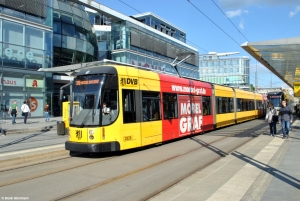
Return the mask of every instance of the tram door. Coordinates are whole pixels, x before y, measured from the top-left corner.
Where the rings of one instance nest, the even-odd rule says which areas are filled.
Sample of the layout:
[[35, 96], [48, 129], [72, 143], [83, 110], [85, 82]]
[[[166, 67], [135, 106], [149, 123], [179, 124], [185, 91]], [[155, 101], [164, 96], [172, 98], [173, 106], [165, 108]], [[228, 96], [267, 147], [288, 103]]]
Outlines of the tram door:
[[142, 91], [142, 117], [141, 128], [142, 146], [160, 142], [162, 141], [162, 125], [161, 119], [160, 98], [160, 94], [159, 92], [147, 91]]
[[140, 91], [136, 90], [131, 90], [123, 89], [122, 92], [122, 105], [123, 119], [123, 123], [121, 127], [121, 141], [120, 139], [121, 145], [121, 149], [128, 149], [137, 147], [141, 146], [141, 135], [140, 131], [141, 127], [140, 120], [141, 119], [138, 111], [140, 111], [139, 97]]

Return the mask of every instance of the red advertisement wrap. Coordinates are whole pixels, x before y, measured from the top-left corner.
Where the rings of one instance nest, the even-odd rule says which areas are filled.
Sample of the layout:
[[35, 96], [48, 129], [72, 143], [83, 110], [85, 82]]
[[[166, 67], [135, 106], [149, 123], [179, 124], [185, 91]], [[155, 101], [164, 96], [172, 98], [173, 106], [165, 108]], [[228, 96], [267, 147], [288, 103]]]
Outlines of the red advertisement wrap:
[[163, 141], [174, 139], [182, 136], [201, 132], [214, 129], [213, 120], [213, 114], [214, 109], [211, 101], [211, 115], [202, 116], [202, 96], [206, 96], [212, 98], [212, 86], [208, 83], [180, 78], [163, 74], [159, 74], [161, 82], [161, 93], [170, 93], [178, 95], [178, 118], [170, 119], [163, 120]]
[[198, 133], [202, 131], [201, 127], [202, 125], [202, 112], [201, 108], [202, 102], [201, 96], [194, 96], [180, 95], [178, 99], [179, 99], [179, 126], [180, 136], [191, 134]]

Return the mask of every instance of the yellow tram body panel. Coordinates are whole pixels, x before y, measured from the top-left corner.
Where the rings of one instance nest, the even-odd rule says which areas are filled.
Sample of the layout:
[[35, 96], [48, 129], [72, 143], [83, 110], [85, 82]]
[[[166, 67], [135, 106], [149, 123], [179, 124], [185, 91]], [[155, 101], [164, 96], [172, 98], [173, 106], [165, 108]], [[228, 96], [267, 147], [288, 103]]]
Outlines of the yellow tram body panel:
[[[149, 145], [149, 144], [153, 144], [157, 143], [162, 142], [162, 120], [154, 121], [137, 123], [123, 124], [123, 116], [119, 115], [118, 119], [120, 122], [119, 127], [120, 125], [120, 132], [113, 132], [116, 133], [120, 133], [119, 143], [120, 141], [121, 150], [126, 149]], [[154, 72], [141, 70], [137, 69], [124, 67], [125, 68], [117, 68], [118, 73], [119, 77], [119, 97], [122, 97], [122, 90], [125, 89], [136, 89], [144, 91], [153, 91], [160, 92], [160, 82], [158, 74]], [[136, 86], [127, 85], [122, 84], [122, 79], [137, 79]], [[120, 115], [123, 114], [123, 107], [120, 107]], [[120, 105], [124, 104], [122, 98], [120, 98]]]
[[224, 114], [217, 114], [216, 117], [216, 128], [218, 128], [230, 125], [235, 124], [235, 113], [228, 113]]
[[214, 85], [215, 91], [215, 96], [222, 97], [234, 98], [234, 92], [232, 88], [228, 87], [221, 86], [217, 85]]
[[[249, 111], [237, 111], [236, 114], [236, 119], [237, 123], [246, 121], [251, 120], [256, 118], [256, 110], [251, 110]], [[245, 91], [239, 89], [235, 89], [236, 94], [236, 98], [244, 99], [248, 99], [254, 102], [253, 103], [254, 105], [255, 95], [253, 92]]]
[[[235, 113], [231, 112], [233, 113], [220, 114], [216, 114], [216, 128], [218, 128], [230, 125], [235, 124]], [[215, 90], [215, 96], [217, 97], [221, 97], [234, 98], [234, 93], [233, 89], [229, 87], [219, 86], [220, 85], [216, 85], [214, 86]]]

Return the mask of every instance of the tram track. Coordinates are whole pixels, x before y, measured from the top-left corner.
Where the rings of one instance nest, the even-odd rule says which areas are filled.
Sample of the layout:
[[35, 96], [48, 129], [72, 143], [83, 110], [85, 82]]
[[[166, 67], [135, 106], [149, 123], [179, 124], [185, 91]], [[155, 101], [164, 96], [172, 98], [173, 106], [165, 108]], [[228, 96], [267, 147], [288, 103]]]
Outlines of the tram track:
[[[73, 200], [75, 197], [87, 192], [101, 187], [112, 183], [129, 176], [133, 175], [162, 164], [166, 162], [183, 156], [199, 150], [205, 148], [209, 147], [216, 143], [221, 141], [227, 138], [238, 135], [247, 131], [250, 131], [257, 127], [258, 126], [253, 126], [252, 128], [246, 129], [244, 128], [240, 129], [236, 129], [234, 132], [229, 135], [227, 135], [216, 140], [214, 140], [209, 143], [204, 143], [200, 144], [203, 146], [196, 148], [192, 149], [183, 153], [178, 154], [168, 158], [146, 166], [137, 169], [133, 171], [128, 172], [125, 174], [120, 175], [95, 184], [81, 189], [77, 191], [75, 191], [71, 193], [54, 199], [55, 200]], [[193, 174], [198, 171], [205, 167], [201, 167], [177, 180], [176, 180], [163, 188], [159, 191], [153, 193], [144, 197], [142, 200], [147, 200], [165, 190], [187, 177]], [[244, 142], [245, 143], [240, 144], [236, 147], [235, 147], [228, 152], [220, 152], [220, 157], [224, 157], [234, 150], [251, 140], [251, 138], [248, 138], [250, 139]], [[189, 138], [193, 139], [193, 136]], [[265, 127], [265, 125], [262, 126]], [[260, 126], [262, 125], [257, 125]]]
[[[90, 185], [86, 185], [81, 188], [74, 191], [70, 191], [64, 195], [59, 196], [55, 199], [51, 198], [51, 200], [66, 200], [75, 198], [90, 191], [113, 184], [129, 177], [133, 177], [144, 172], [172, 161], [198, 151], [204, 148], [207, 149], [211, 147], [215, 144], [233, 136], [238, 137], [250, 137], [249, 132], [251, 133], [255, 130], [257, 130], [257, 126], [266, 126], [262, 124], [258, 125], [256, 123], [250, 123], [243, 125], [236, 125], [236, 128], [230, 127], [221, 129], [206, 133], [204, 136], [213, 136], [212, 140], [204, 142], [204, 140], [198, 139], [197, 135], [192, 137], [188, 137], [182, 140], [190, 139], [201, 145], [195, 148], [183, 152], [179, 152], [169, 157], [166, 157], [161, 160], [157, 160], [153, 162], [143, 165], [144, 163], [140, 164], [140, 166], [136, 165], [131, 169], [124, 171], [119, 174], [116, 173], [108, 176], [108, 178]], [[1, 181], [0, 182], [0, 187], [12, 187], [19, 184], [23, 186], [24, 184], [31, 183], [36, 179], [40, 179], [53, 177], [57, 174], [71, 174], [71, 172], [77, 171], [81, 172], [85, 169], [91, 169], [90, 166], [99, 168], [106, 165], [116, 163], [115, 159], [119, 156], [115, 156], [98, 159], [98, 156], [92, 157], [93, 161], [91, 162], [91, 158], [87, 158], [81, 161], [82, 158], [78, 157], [72, 158], [68, 156], [68, 157], [62, 159], [50, 161], [19, 168], [14, 170], [8, 170], [0, 172]], [[201, 168], [184, 175], [182, 178], [174, 180], [163, 188], [152, 193], [144, 197], [145, 199], [152, 197], [157, 194], [197, 171], [201, 169]], [[35, 169], [40, 171], [33, 171], [30, 173], [19, 177], [17, 173], [24, 172], [24, 169]], [[219, 157], [226, 156], [226, 154], [230, 153], [230, 150], [222, 152], [219, 149]], [[182, 143], [180, 139], [179, 142], [170, 142], [171, 147], [173, 143]], [[77, 163], [69, 163], [72, 161], [77, 161]], [[51, 169], [51, 166], [55, 166], [55, 169]], [[126, 151], [122, 153], [123, 158]], [[129, 153], [134, 155], [134, 151]], [[8, 176], [3, 178], [3, 174]], [[15, 175], [15, 177], [10, 177], [10, 175]], [[147, 148], [143, 149], [147, 151]], [[133, 158], [130, 155], [129, 158]], [[67, 167], [63, 164], [67, 164]], [[246, 131], [247, 133], [243, 135]]]
[[[70, 167], [62, 167], [57, 170], [49, 170], [43, 173], [35, 174], [30, 176], [26, 176], [20, 179], [21, 178], [16, 179], [1, 181], [0, 182], [0, 187], [2, 187], [27, 181], [38, 178], [51, 175], [54, 174], [59, 173], [77, 168], [78, 168], [93, 164], [107, 160], [109, 160], [116, 157], [111, 157], [107, 158], [102, 158], [92, 162], [87, 162], [80, 164], [74, 165]], [[55, 160], [48, 161], [36, 164], [29, 165], [7, 170], [0, 171], [0, 176], [1, 178], [1, 174], [5, 174], [10, 171], [22, 171], [22, 168], [35, 168], [38, 166], [45, 165], [49, 165], [49, 163], [53, 163], [58, 162], [67, 163], [67, 161], [63, 162], [61, 161], [70, 159], [77, 160], [74, 158], [69, 156], [67, 157]]]

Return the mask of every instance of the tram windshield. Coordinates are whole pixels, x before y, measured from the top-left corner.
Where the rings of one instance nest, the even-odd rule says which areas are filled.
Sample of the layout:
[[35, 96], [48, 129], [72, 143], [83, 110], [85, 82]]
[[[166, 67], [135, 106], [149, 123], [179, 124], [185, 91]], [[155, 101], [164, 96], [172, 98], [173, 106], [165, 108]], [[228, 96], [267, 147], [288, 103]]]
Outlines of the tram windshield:
[[74, 80], [73, 89], [73, 102], [71, 102], [71, 119], [70, 125], [73, 126], [80, 127], [93, 126], [108, 125], [113, 122], [114, 122], [117, 117], [118, 113], [118, 94], [118, 87], [117, 76], [105, 75], [92, 75], [90, 76], [82, 76], [78, 77]]
[[279, 96], [272, 96], [270, 97], [270, 101], [274, 106], [275, 107], [281, 107], [281, 97]]

